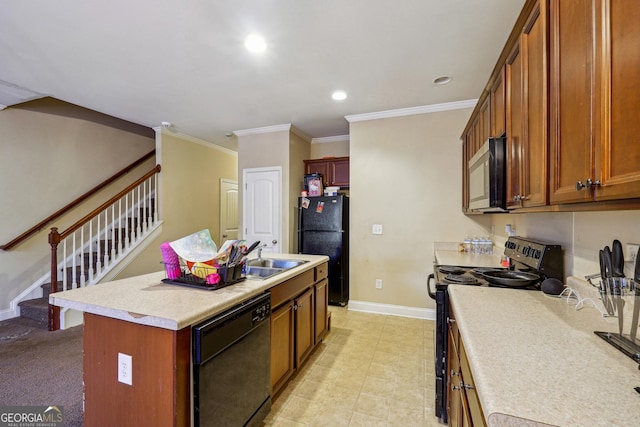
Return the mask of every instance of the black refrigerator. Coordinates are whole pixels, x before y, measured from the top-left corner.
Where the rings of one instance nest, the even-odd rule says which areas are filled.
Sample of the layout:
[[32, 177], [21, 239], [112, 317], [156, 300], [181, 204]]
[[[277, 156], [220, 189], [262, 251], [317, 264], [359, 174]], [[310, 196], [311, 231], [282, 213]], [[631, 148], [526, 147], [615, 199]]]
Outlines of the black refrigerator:
[[300, 254], [329, 255], [328, 278], [328, 304], [344, 306], [348, 303], [349, 296], [349, 199], [344, 194], [339, 196], [313, 197], [299, 198], [298, 235], [298, 250]]

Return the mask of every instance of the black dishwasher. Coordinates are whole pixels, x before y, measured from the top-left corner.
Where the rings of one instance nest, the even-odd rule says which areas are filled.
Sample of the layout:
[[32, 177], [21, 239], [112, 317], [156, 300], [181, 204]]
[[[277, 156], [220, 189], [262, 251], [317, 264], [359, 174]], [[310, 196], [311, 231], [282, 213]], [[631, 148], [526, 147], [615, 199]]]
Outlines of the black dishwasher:
[[194, 426], [249, 426], [260, 425], [271, 409], [270, 388], [270, 293], [265, 293], [244, 302], [195, 326], [193, 330], [193, 348]]

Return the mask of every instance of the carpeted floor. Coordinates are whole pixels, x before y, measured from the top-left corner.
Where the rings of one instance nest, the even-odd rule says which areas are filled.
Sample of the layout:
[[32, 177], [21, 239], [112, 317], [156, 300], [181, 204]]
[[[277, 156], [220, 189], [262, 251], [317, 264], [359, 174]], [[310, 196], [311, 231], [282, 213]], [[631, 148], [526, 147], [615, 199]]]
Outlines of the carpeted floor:
[[44, 329], [35, 322], [28, 319], [15, 318], [0, 322], [0, 385], [0, 404], [15, 406], [35, 405], [60, 406], [64, 407], [65, 426], [83, 426], [82, 405], [82, 326], [51, 332]]

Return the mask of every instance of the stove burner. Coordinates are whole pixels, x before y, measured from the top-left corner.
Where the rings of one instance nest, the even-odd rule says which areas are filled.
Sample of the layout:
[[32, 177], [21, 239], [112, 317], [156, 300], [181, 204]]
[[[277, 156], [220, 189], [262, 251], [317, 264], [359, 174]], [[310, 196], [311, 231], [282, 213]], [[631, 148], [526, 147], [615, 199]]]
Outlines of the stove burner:
[[444, 281], [453, 284], [479, 285], [480, 284], [477, 279], [471, 276], [460, 275], [454, 274], [449, 274], [445, 276]]
[[441, 266], [440, 268], [439, 266], [439, 271], [444, 274], [453, 275], [460, 275], [464, 273], [465, 269], [455, 266]]

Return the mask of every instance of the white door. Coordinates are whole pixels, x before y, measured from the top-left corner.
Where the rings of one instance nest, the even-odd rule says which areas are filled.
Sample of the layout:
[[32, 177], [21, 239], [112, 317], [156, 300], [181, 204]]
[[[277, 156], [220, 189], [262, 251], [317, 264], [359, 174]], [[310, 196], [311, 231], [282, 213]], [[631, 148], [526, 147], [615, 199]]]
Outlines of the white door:
[[282, 170], [281, 166], [266, 168], [244, 169], [243, 174], [244, 189], [243, 196], [243, 223], [244, 231], [243, 238], [249, 243], [259, 240], [261, 245], [266, 244], [264, 252], [281, 252], [281, 242]]
[[220, 227], [219, 231], [220, 241], [220, 247], [225, 240], [234, 240], [238, 239], [238, 225], [239, 221], [238, 206], [238, 185], [237, 181], [228, 180], [224, 179], [220, 179]]

